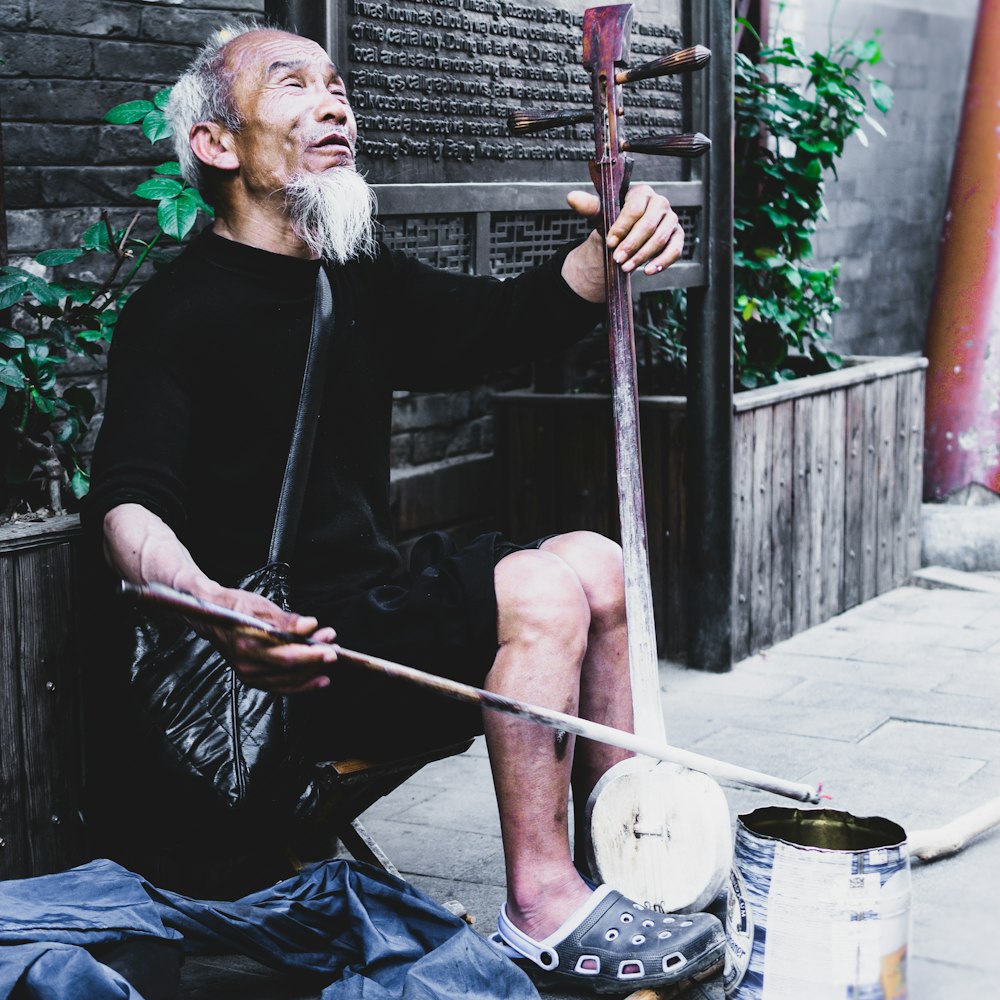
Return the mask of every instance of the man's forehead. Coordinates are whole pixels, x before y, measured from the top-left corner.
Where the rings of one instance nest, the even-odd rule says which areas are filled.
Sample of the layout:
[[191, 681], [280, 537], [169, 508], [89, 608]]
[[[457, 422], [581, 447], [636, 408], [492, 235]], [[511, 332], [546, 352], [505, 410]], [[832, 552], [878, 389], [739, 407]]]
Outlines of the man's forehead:
[[227, 45], [226, 62], [238, 77], [243, 77], [249, 82], [263, 82], [276, 72], [292, 67], [313, 66], [324, 70], [330, 68], [340, 75], [325, 51], [317, 42], [293, 34], [275, 30], [260, 30], [239, 36]]

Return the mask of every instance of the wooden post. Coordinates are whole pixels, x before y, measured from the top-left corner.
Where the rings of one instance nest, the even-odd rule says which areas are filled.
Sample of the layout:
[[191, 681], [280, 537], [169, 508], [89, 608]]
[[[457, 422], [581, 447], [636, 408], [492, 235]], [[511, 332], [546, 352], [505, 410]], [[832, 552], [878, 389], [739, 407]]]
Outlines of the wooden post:
[[732, 305], [733, 129], [732, 0], [712, 0], [696, 20], [707, 33], [713, 56], [708, 68], [707, 133], [713, 140], [708, 169], [706, 244], [709, 281], [707, 289], [691, 290], [692, 336], [689, 344], [687, 446], [685, 481], [688, 518], [686, 556], [689, 597], [688, 666], [722, 673], [732, 668], [733, 513], [732, 430]]

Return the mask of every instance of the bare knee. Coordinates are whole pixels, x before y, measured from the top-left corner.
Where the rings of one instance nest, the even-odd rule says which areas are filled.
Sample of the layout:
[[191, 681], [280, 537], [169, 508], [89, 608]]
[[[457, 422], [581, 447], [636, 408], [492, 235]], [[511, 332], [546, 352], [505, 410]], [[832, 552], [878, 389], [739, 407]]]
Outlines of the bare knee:
[[577, 531], [558, 536], [543, 543], [543, 551], [556, 555], [568, 565], [577, 577], [586, 596], [594, 627], [614, 627], [625, 622], [625, 597], [622, 552], [620, 545], [607, 537], [588, 531]]
[[498, 636], [500, 643], [545, 644], [556, 647], [566, 655], [581, 658], [585, 652], [590, 624], [590, 606], [580, 581], [570, 566], [553, 554], [543, 551], [527, 550], [514, 553], [498, 562], [494, 572], [498, 612]]

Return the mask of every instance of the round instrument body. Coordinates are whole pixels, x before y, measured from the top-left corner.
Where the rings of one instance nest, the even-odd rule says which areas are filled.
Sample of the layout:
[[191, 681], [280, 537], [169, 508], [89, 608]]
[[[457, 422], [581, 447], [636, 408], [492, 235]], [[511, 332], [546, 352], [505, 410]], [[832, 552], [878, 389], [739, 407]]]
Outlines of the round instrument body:
[[615, 765], [597, 783], [587, 803], [586, 821], [590, 836], [587, 853], [592, 876], [647, 906], [663, 913], [704, 911], [723, 890], [732, 861], [732, 826], [727, 802], [719, 784], [707, 775], [664, 762], [655, 763], [645, 758], [632, 758]]

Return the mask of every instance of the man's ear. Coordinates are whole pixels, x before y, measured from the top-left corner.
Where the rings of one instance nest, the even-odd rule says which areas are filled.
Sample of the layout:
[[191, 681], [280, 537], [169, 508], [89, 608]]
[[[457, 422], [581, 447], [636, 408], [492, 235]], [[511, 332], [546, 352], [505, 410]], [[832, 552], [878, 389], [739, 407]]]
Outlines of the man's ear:
[[216, 122], [197, 122], [192, 128], [189, 135], [189, 142], [196, 157], [203, 163], [221, 170], [235, 170], [239, 168], [240, 162], [235, 151], [232, 133]]

